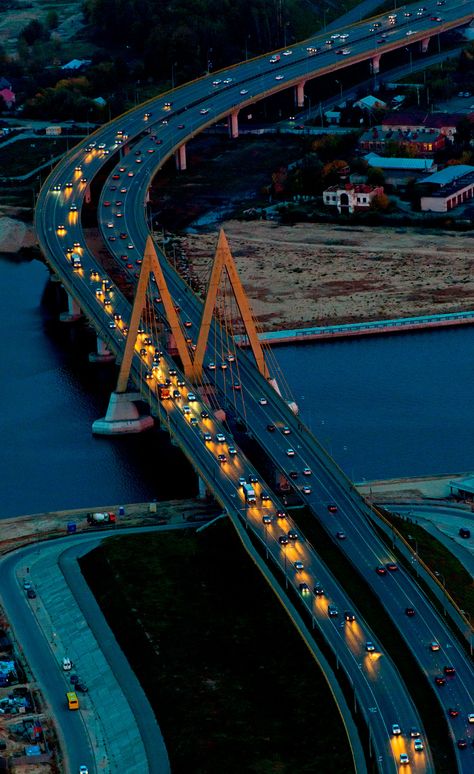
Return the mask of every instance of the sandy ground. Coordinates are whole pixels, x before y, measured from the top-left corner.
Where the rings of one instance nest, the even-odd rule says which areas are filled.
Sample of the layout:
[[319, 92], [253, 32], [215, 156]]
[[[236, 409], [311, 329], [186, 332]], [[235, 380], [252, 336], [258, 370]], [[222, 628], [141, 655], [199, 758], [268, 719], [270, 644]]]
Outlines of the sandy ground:
[[[344, 322], [450, 312], [474, 308], [474, 233], [430, 232], [420, 229], [353, 228], [334, 225], [302, 224], [289, 227], [270, 222], [247, 222], [227, 221], [223, 225], [243, 283], [249, 295], [254, 313], [264, 329], [278, 329], [316, 325], [321, 323]], [[217, 233], [201, 235], [187, 235], [182, 242], [184, 252], [192, 261], [196, 273], [202, 277], [208, 272], [215, 249]]]
[[0, 216], [0, 253], [14, 254], [23, 247], [30, 247], [36, 244], [36, 240], [32, 226], [16, 219], [8, 215], [8, 210], [4, 210]]

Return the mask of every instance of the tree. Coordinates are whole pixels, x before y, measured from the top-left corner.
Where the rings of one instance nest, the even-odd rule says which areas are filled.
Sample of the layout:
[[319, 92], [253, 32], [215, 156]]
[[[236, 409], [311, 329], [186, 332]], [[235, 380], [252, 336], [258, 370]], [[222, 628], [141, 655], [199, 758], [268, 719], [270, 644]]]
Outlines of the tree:
[[19, 34], [19, 38], [21, 38], [25, 41], [27, 45], [31, 47], [35, 42], [47, 40], [49, 37], [49, 32], [45, 28], [41, 22], [34, 18]]
[[375, 167], [369, 167], [367, 171], [367, 183], [371, 185], [383, 185], [385, 182], [385, 177], [382, 169]]
[[389, 207], [390, 201], [388, 197], [385, 193], [380, 193], [373, 198], [371, 204], [371, 209], [378, 211], [385, 211]]
[[57, 12], [53, 9], [48, 11], [46, 18], [46, 22], [48, 29], [53, 30], [57, 29], [59, 24], [59, 17]]

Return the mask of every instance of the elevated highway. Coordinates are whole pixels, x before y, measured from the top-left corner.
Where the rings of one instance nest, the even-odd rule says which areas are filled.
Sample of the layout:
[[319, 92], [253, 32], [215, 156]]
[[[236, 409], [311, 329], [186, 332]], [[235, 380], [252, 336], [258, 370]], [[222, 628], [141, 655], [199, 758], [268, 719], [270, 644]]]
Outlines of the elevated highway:
[[[179, 167], [186, 168], [185, 142], [222, 117], [228, 117], [231, 135], [238, 134], [238, 110], [284, 88], [295, 87], [297, 102], [302, 105], [305, 81], [369, 58], [377, 70], [380, 54], [470, 22], [474, 14], [472, 3], [448, 2], [441, 7], [431, 4], [418, 16], [418, 6], [407, 6], [394, 26], [385, 15], [340, 31], [339, 38], [319, 36], [272, 56], [268, 55], [193, 82], [153, 100], [105, 126], [72, 151], [52, 173], [38, 197], [36, 227], [43, 254], [70, 294], [70, 313], [82, 311], [111, 350], [120, 358], [126, 342], [126, 326], [131, 316], [130, 302], [115, 288], [104, 286], [104, 271], [86, 244], [80, 218], [83, 202], [90, 197], [90, 183], [104, 165], [115, 162], [100, 196], [97, 218], [107, 246], [121, 266], [128, 263], [130, 280], [134, 281], [148, 235], [145, 210], [146, 194], [151, 180], [165, 160], [176, 154]], [[319, 522], [382, 601], [431, 684], [442, 709], [458, 708], [459, 719], [447, 721], [460, 772], [473, 770], [474, 750], [457, 748], [459, 737], [473, 742], [474, 734], [467, 715], [474, 710], [474, 675], [466, 653], [409, 574], [401, 569], [380, 575], [374, 570], [395, 560], [371, 525], [371, 512], [344, 475], [267, 380], [259, 374], [247, 352], [240, 350], [229, 361], [229, 339], [223, 328], [214, 321], [205, 360], [205, 375], [220, 405], [231, 409], [259, 442], [278, 471], [290, 481], [298, 474], [301, 496]], [[408, 729], [422, 724], [407, 690], [387, 655], [377, 661], [377, 670], [365, 656], [365, 640], [376, 640], [365, 623], [355, 637], [346, 626], [339, 627], [326, 615], [329, 601], [341, 609], [354, 607], [348, 596], [329, 575], [310, 545], [302, 538], [284, 547], [277, 539], [293, 525], [289, 520], [273, 518], [269, 524], [261, 521], [268, 513], [263, 502], [249, 509], [245, 504], [239, 478], [253, 475], [262, 480], [241, 452], [221, 466], [216, 456], [230, 447], [215, 440], [218, 432], [229, 435], [215, 417], [209, 402], [209, 387], [201, 391], [182, 377], [171, 357], [163, 354], [159, 378], [169, 377], [181, 399], [164, 403], [158, 399], [155, 380], [148, 380], [155, 345], [165, 348], [159, 339], [151, 345], [138, 341], [130, 375], [155, 415], [160, 418], [223, 507], [249, 525], [304, 600], [309, 611], [352, 680], [371, 733], [380, 771], [397, 771], [402, 751], [408, 753], [412, 771], [428, 771], [434, 769], [425, 736], [425, 752], [417, 753]], [[157, 251], [166, 282], [183, 318], [197, 331], [202, 313], [202, 303]], [[433, 682], [446, 665], [454, 666], [458, 675], [438, 689]], [[331, 590], [323, 604], [313, 590], [324, 575]], [[392, 723], [400, 723], [402, 736], [394, 740], [391, 735]], [[199, 395], [183, 412], [183, 403], [193, 390]], [[80, 255], [81, 268], [73, 271], [71, 254]], [[155, 301], [155, 315], [163, 315], [160, 303]], [[430, 642], [440, 642], [440, 650], [431, 650]], [[407, 607], [416, 610], [413, 618], [405, 615]], [[266, 486], [262, 482], [256, 486], [259, 497]], [[209, 368], [211, 363], [226, 364], [227, 368]], [[344, 532], [347, 539], [337, 540], [335, 532]], [[211, 442], [203, 441], [203, 432], [210, 432]], [[282, 507], [272, 495], [273, 509]], [[336, 513], [328, 512], [328, 505], [336, 505]], [[233, 388], [236, 380], [240, 385], [239, 395]], [[301, 584], [306, 583], [310, 593], [304, 593]], [[311, 471], [304, 480], [303, 469]]]

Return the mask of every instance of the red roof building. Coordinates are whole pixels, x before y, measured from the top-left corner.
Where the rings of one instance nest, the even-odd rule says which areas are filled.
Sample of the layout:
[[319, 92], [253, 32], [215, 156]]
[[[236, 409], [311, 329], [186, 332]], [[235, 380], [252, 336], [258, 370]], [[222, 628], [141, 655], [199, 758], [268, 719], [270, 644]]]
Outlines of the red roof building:
[[0, 96], [2, 97], [4, 104], [7, 108], [11, 108], [15, 103], [16, 98], [14, 92], [7, 88], [5, 88], [0, 91]]

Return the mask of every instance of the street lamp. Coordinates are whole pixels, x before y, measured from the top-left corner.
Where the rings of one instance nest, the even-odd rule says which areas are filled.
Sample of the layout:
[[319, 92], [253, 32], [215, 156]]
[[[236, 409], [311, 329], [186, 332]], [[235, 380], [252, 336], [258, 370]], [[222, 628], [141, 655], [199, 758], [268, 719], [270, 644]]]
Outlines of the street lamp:
[[405, 47], [405, 50], [409, 53], [410, 69], [410, 73], [412, 73], [412, 52], [411, 48]]
[[248, 41], [250, 40], [251, 36], [252, 35], [248, 34], [245, 39], [245, 61], [249, 60], [248, 59]]
[[171, 87], [173, 91], [175, 87], [175, 67], [176, 67], [178, 63], [177, 62], [173, 62], [171, 66]]
[[335, 83], [339, 85], [340, 91], [340, 100], [342, 103], [342, 93], [343, 89], [342, 82], [337, 79], [335, 79]]
[[441, 578], [442, 580], [443, 594], [443, 611], [445, 616], [447, 615], [446, 606], [446, 580], [444, 574], [436, 570], [435, 569], [434, 573], [437, 578]]

